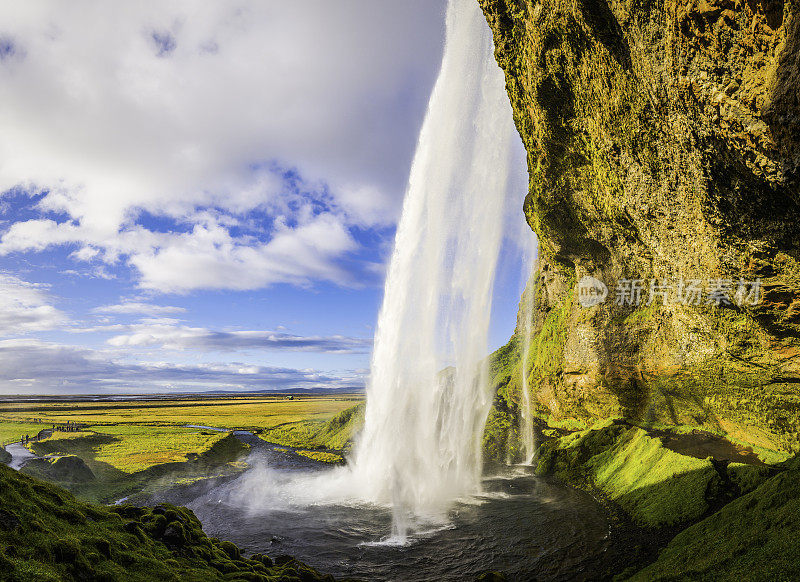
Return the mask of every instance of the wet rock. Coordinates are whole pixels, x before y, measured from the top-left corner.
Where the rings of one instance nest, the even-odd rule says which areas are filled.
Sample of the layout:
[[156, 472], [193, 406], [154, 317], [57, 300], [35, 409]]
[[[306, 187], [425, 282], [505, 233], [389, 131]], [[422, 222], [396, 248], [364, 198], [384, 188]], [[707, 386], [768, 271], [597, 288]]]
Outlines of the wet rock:
[[[800, 77], [796, 70], [800, 48], [800, 6], [787, 0], [744, 8], [728, 0], [668, 0], [659, 4], [591, 3], [544, 0], [535, 4], [506, 0], [479, 0], [494, 35], [497, 61], [503, 69], [516, 124], [527, 151], [530, 180], [523, 211], [540, 244], [539, 270], [528, 286], [535, 299], [529, 380], [537, 414], [557, 425], [588, 427], [601, 418], [621, 416], [645, 422], [693, 425], [728, 434], [753, 446], [790, 452], [800, 450], [800, 384], [793, 381], [771, 383], [771, 378], [800, 379], [800, 349]], [[495, 366], [494, 386], [498, 395], [488, 426], [499, 434], [484, 440], [500, 459], [516, 445], [513, 431], [501, 428], [519, 423], [521, 381], [517, 363]], [[758, 301], [721, 304], [706, 301], [712, 280], [759, 281], [764, 292]], [[578, 302], [580, 280], [592, 276], [609, 287], [607, 300], [586, 308]], [[703, 299], [695, 304], [680, 301], [676, 293], [679, 280], [701, 279]], [[639, 279], [644, 287], [639, 300], [627, 301], [619, 294], [618, 283]], [[649, 283], [667, 281], [668, 302], [656, 295], [649, 304]], [[519, 361], [522, 325], [506, 348]], [[495, 362], [509, 354], [496, 352]]]

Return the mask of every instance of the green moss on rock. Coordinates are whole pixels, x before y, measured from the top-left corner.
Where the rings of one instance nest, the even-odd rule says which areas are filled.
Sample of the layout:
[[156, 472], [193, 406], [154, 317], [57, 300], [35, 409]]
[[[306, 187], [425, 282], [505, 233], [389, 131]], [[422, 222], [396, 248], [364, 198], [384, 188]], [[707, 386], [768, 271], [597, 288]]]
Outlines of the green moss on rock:
[[688, 523], [701, 517], [710, 509], [713, 499], [709, 496], [721, 479], [709, 459], [698, 459], [673, 452], [664, 447], [659, 439], [648, 436], [644, 430], [606, 421], [588, 430], [572, 434], [544, 444], [540, 453], [537, 470], [541, 474], [554, 474], [568, 481], [596, 487], [625, 510], [635, 522], [643, 526], [656, 527]]
[[199, 521], [189, 509], [166, 505], [149, 508], [123, 506], [110, 508], [82, 502], [63, 489], [0, 466], [0, 579], [15, 582], [43, 581], [66, 582], [81, 580], [128, 581], [185, 581], [207, 582], [229, 580], [273, 581], [282, 580], [333, 580], [296, 561], [274, 566], [269, 559], [243, 557], [234, 544], [206, 537]]
[[800, 471], [786, 471], [773, 477], [751, 492], [728, 504], [716, 513], [679, 533], [660, 554], [657, 561], [629, 578], [633, 581], [690, 580], [698, 581], [737, 580], [755, 581], [770, 580], [800, 580], [800, 561], [797, 550], [800, 533]]
[[[671, 0], [650, 4], [553, 0], [478, 0], [494, 35], [497, 61], [504, 70], [515, 122], [528, 154], [529, 188], [523, 211], [541, 244], [530, 373], [537, 414], [544, 418], [589, 422], [618, 414], [637, 421], [692, 425], [723, 432], [751, 446], [793, 453], [800, 450], [800, 135], [800, 78], [796, 73], [796, 56], [800, 48], [800, 5], [792, 0], [727, 7], [720, 4]], [[645, 305], [649, 279], [676, 281], [680, 278], [761, 280], [761, 301], [754, 305], [683, 305], [679, 303]], [[610, 285], [610, 296], [603, 304], [583, 309], [574, 299], [575, 283], [588, 274]], [[639, 306], [614, 303], [614, 284], [621, 279], [643, 279], [643, 303]], [[515, 415], [514, 384], [500, 395]]]

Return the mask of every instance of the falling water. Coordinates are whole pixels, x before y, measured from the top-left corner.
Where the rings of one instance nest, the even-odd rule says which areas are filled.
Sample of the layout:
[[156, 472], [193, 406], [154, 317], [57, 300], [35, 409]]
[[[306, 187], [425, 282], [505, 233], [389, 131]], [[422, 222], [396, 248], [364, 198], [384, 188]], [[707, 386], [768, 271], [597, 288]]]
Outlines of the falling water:
[[416, 150], [387, 280], [375, 340], [364, 430], [355, 451], [352, 470], [363, 498], [393, 504], [395, 536], [402, 541], [408, 530], [443, 515], [454, 499], [479, 491], [481, 466], [480, 440], [491, 400], [487, 385], [486, 361], [493, 286], [506, 215], [519, 212], [519, 199], [506, 195], [512, 144], [516, 136], [502, 73], [494, 60], [491, 34], [475, 0], [449, 0], [446, 20], [447, 34], [441, 70], [432, 94]]
[[534, 429], [532, 402], [529, 383], [530, 372], [529, 367], [531, 351], [531, 343], [533, 327], [533, 313], [535, 302], [535, 275], [537, 268], [537, 262], [536, 259], [526, 264], [527, 278], [528, 283], [523, 293], [520, 307], [522, 344], [520, 367], [520, 386], [522, 405], [521, 424], [522, 442], [525, 453], [524, 464], [531, 465], [536, 448]]

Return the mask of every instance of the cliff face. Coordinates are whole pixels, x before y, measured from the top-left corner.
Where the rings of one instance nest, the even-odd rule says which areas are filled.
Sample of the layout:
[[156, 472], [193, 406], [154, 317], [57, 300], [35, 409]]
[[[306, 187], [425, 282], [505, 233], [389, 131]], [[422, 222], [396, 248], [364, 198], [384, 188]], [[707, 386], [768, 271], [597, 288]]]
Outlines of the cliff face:
[[[800, 5], [794, 0], [479, 0], [494, 35], [497, 59], [504, 71], [518, 129], [527, 148], [530, 182], [523, 210], [541, 245], [530, 359], [526, 366], [538, 414], [556, 424], [622, 415], [639, 421], [701, 425], [764, 448], [798, 451], [800, 422]], [[489, 426], [519, 402], [519, 384], [512, 373], [498, 375], [499, 395]], [[589, 275], [608, 286], [608, 297], [597, 305], [582, 307], [580, 280]], [[505, 350], [519, 352], [519, 332]]]

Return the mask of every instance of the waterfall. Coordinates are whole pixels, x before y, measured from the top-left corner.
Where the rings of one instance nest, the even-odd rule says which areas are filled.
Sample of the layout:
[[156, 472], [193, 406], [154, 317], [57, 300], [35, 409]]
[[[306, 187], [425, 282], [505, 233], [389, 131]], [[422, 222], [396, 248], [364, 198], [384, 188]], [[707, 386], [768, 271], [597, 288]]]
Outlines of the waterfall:
[[521, 352], [520, 371], [520, 386], [522, 406], [521, 423], [522, 443], [525, 453], [524, 464], [531, 465], [536, 445], [534, 432], [533, 413], [529, 382], [530, 371], [529, 367], [531, 351], [530, 351], [533, 327], [533, 314], [535, 303], [535, 277], [537, 269], [537, 259], [531, 261], [526, 263], [527, 285], [523, 293], [520, 308], [520, 313], [522, 320], [520, 329], [523, 344]]
[[402, 542], [408, 531], [428, 519], [440, 518], [454, 500], [479, 491], [481, 470], [481, 437], [491, 400], [487, 384], [486, 361], [494, 279], [507, 215], [519, 212], [521, 191], [510, 197], [507, 192], [512, 147], [517, 137], [501, 71], [494, 60], [491, 33], [475, 0], [450, 0], [446, 17], [446, 40], [441, 70], [431, 96], [417, 146], [385, 286], [384, 300], [377, 327], [367, 397], [365, 424], [350, 467], [361, 498], [393, 505], [395, 536]]

